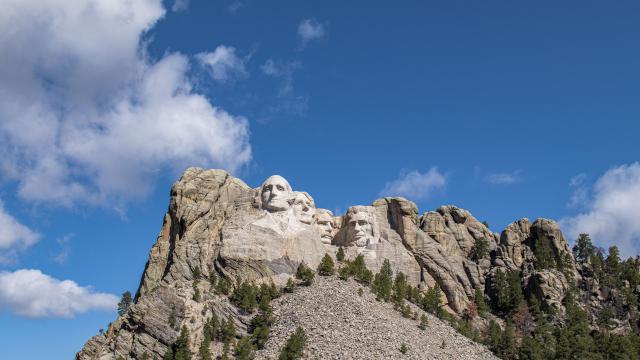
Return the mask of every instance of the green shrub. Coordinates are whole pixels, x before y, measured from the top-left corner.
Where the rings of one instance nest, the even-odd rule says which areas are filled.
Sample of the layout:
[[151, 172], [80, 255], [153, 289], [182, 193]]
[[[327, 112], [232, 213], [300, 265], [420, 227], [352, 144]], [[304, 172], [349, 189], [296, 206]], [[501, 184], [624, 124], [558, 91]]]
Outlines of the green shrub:
[[304, 349], [307, 339], [306, 333], [302, 327], [298, 326], [295, 331], [288, 339], [285, 345], [282, 349], [279, 355], [279, 360], [294, 360], [299, 359], [302, 357]]
[[253, 344], [250, 338], [244, 335], [236, 344], [234, 351], [237, 360], [250, 360], [255, 358], [255, 349]]
[[228, 295], [230, 291], [230, 287], [231, 287], [229, 282], [226, 278], [222, 277], [218, 280], [217, 287], [217, 293], [225, 295]]
[[333, 260], [329, 255], [330, 254], [325, 254], [320, 263], [317, 270], [320, 276], [329, 276], [334, 274], [335, 272], [335, 266]]
[[435, 286], [428, 289], [422, 299], [422, 303], [421, 304], [424, 310], [437, 316], [442, 318], [443, 312], [440, 305], [441, 293], [440, 287], [436, 283]]
[[295, 280], [294, 282], [293, 278], [289, 278], [284, 288], [284, 292], [289, 293], [293, 293], [293, 292], [295, 288]]
[[297, 269], [296, 276], [297, 278], [301, 280], [303, 285], [306, 286], [310, 286], [313, 282], [315, 275], [313, 271], [303, 262], [301, 262]]
[[428, 324], [428, 319], [426, 315], [424, 314], [422, 314], [420, 318], [420, 323], [418, 327], [423, 330], [425, 330]]
[[246, 313], [251, 313], [256, 308], [258, 304], [257, 300], [258, 292], [258, 288], [254, 284], [244, 281], [239, 286], [235, 288], [233, 293], [231, 297], [231, 301], [235, 304], [234, 305]]

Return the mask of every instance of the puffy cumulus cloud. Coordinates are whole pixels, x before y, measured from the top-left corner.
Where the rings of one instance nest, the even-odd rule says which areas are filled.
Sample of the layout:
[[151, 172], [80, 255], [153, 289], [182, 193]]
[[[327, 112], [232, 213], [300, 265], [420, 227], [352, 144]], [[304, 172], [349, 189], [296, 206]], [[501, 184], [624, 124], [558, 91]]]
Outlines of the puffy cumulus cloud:
[[568, 234], [570, 239], [576, 239], [580, 233], [588, 233], [597, 245], [608, 247], [614, 245], [618, 246], [624, 256], [630, 256], [640, 254], [640, 221], [637, 220], [640, 213], [640, 163], [636, 162], [632, 164], [619, 166], [610, 169], [596, 181], [592, 188], [585, 211], [575, 216], [561, 219], [560, 224]]
[[421, 173], [418, 171], [403, 172], [398, 179], [386, 183], [383, 190], [380, 193], [381, 196], [402, 196], [412, 200], [423, 200], [428, 198], [436, 191], [443, 190], [447, 184], [447, 180], [446, 175], [440, 172], [436, 167], [433, 167], [425, 173]]
[[4, 205], [0, 200], [0, 264], [12, 263], [15, 259], [16, 253], [29, 247], [36, 243], [39, 239], [40, 235], [21, 223], [5, 210]]
[[169, 53], [159, 59], [151, 59], [145, 52], [143, 36], [165, 13], [161, 0], [70, 0], [61, 2], [53, 0], [7, 0], [0, 15], [0, 76], [3, 80], [0, 84], [0, 171], [5, 179], [17, 181], [19, 195], [24, 199], [69, 206], [77, 203], [110, 204], [144, 196], [151, 190], [157, 173], [164, 170], [178, 171], [190, 165], [221, 167], [233, 172], [252, 159], [247, 119], [232, 115], [215, 106], [204, 96], [195, 92], [189, 77], [190, 63], [187, 57], [178, 53]]
[[221, 82], [225, 82], [237, 77], [244, 77], [248, 75], [245, 67], [246, 59], [243, 59], [237, 56], [235, 52], [235, 48], [221, 45], [216, 48], [213, 52], [206, 52], [197, 54], [196, 57], [199, 61], [209, 72], [213, 79]]
[[326, 34], [324, 26], [314, 19], [306, 19], [301, 21], [298, 27], [297, 34], [303, 45], [307, 44], [311, 41], [323, 38]]
[[77, 314], [93, 310], [115, 311], [119, 298], [111, 294], [96, 293], [89, 287], [83, 287], [70, 280], [59, 280], [44, 274], [40, 270], [30, 269], [22, 269], [12, 272], [0, 272], [0, 309], [7, 310], [19, 315], [33, 318], [52, 317], [72, 317]]
[[495, 173], [489, 174], [484, 177], [485, 182], [496, 185], [508, 185], [522, 181], [521, 170], [517, 170], [510, 173], [507, 172], [503, 173]]

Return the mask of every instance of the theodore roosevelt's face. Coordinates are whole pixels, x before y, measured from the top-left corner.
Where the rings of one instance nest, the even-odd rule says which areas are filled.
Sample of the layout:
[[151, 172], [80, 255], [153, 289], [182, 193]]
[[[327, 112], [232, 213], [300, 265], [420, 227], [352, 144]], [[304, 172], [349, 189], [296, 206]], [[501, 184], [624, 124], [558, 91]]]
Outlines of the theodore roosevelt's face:
[[287, 181], [282, 177], [278, 175], [274, 175], [267, 179], [262, 186], [261, 195], [262, 207], [269, 211], [283, 211], [289, 209], [290, 205], [289, 202], [292, 189]]
[[333, 237], [333, 218], [327, 211], [316, 212], [316, 227], [321, 237], [321, 241], [326, 244], [331, 244]]
[[357, 212], [350, 217], [348, 225], [349, 235], [351, 241], [355, 242], [356, 246], [363, 247], [367, 245], [373, 237], [373, 227], [366, 213], [362, 212]]

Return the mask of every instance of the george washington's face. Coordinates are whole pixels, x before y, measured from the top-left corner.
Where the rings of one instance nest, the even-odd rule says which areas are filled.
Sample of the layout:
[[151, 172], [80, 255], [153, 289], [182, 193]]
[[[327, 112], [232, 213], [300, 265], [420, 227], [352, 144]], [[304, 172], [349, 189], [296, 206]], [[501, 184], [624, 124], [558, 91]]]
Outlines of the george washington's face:
[[288, 210], [290, 206], [289, 202], [292, 190], [288, 182], [282, 177], [278, 175], [273, 175], [264, 182], [261, 189], [261, 194], [262, 208], [271, 212], [275, 212]]
[[321, 237], [321, 241], [326, 244], [331, 244], [333, 237], [333, 219], [330, 213], [326, 211], [317, 211], [316, 214], [316, 220], [315, 225]]
[[373, 226], [371, 223], [367, 213], [363, 212], [357, 212], [352, 214], [349, 220], [348, 227], [348, 237], [350, 242], [354, 242], [356, 246], [363, 247], [369, 244], [373, 239]]
[[295, 198], [293, 205], [293, 210], [296, 217], [300, 222], [307, 224], [311, 224], [313, 220], [313, 216], [315, 212], [315, 207], [311, 199], [302, 193], [298, 193]]

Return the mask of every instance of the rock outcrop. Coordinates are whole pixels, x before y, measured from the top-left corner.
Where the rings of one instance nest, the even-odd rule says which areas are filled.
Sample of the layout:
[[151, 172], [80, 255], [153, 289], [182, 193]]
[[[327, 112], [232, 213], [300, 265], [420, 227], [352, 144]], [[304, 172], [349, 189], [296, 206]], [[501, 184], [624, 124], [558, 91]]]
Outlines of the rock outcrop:
[[[584, 304], [593, 320], [601, 307], [596, 299], [603, 297], [598, 284], [590, 275], [588, 266], [576, 265], [566, 240], [555, 221], [521, 219], [509, 225], [498, 235], [465, 210], [449, 205], [419, 215], [417, 205], [403, 198], [382, 198], [367, 206], [353, 206], [342, 216], [335, 216], [328, 210], [316, 208], [313, 198], [306, 192], [295, 191], [285, 179], [277, 175], [269, 178], [259, 187], [253, 188], [224, 171], [189, 168], [172, 187], [169, 207], [156, 242], [152, 247], [133, 305], [110, 325], [107, 331], [90, 339], [75, 358], [111, 360], [117, 357], [139, 359], [145, 353], [150, 357], [162, 358], [169, 345], [176, 341], [182, 326], [190, 330], [193, 351], [202, 343], [202, 331], [205, 320], [214, 314], [219, 318], [232, 319], [240, 333], [246, 333], [251, 320], [230, 303], [228, 297], [212, 291], [213, 278], [224, 278], [234, 287], [245, 281], [284, 285], [302, 262], [315, 270], [325, 253], [334, 257], [341, 246], [350, 260], [361, 254], [368, 268], [377, 273], [386, 258], [394, 271], [406, 273], [410, 285], [424, 289], [439, 286], [447, 300], [442, 305], [455, 316], [462, 316], [473, 303], [478, 290], [491, 301], [495, 295], [490, 283], [496, 271], [518, 272], [527, 297], [535, 296], [544, 306], [563, 312], [563, 300], [574, 279], [586, 295]], [[419, 352], [412, 354], [413, 358], [438, 358]], [[611, 295], [620, 307], [626, 306], [621, 296]], [[637, 311], [621, 327], [627, 326], [637, 318]], [[357, 358], [354, 352], [344, 356]], [[484, 246], [484, 251], [478, 251], [479, 244]]]

